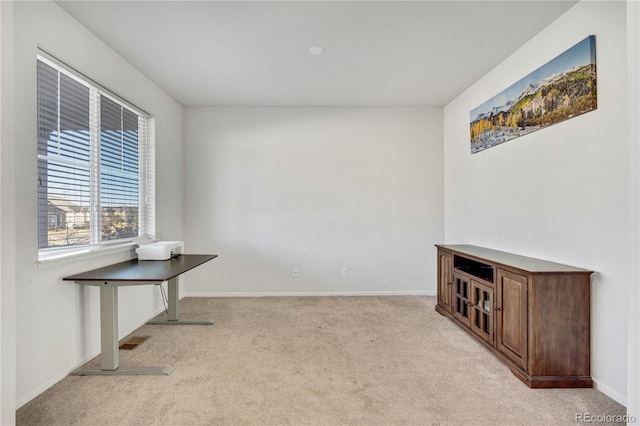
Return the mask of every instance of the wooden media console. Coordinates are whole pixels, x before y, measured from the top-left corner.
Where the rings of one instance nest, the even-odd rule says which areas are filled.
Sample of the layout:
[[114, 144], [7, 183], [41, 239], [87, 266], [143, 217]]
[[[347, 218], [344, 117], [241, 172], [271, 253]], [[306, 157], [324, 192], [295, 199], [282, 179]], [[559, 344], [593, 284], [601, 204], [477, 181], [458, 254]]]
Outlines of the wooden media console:
[[437, 312], [450, 318], [473, 336], [506, 364], [519, 379], [532, 388], [593, 387], [590, 372], [590, 279], [591, 271], [560, 264], [470, 245], [435, 245], [438, 249], [438, 265]]

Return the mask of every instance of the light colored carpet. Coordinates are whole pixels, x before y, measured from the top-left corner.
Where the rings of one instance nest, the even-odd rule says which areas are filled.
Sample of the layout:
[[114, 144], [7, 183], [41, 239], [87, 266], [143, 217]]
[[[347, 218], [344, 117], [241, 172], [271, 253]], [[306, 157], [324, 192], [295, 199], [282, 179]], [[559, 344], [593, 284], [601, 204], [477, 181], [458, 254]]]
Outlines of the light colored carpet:
[[575, 413], [624, 415], [625, 408], [594, 389], [530, 389], [513, 376], [507, 367], [449, 320], [436, 313], [434, 297], [397, 296], [383, 297], [184, 298], [180, 303], [181, 319], [216, 319], [216, 325], [145, 325], [132, 334], [152, 337], [133, 351], [121, 351], [121, 365], [142, 365], [169, 366], [174, 369], [170, 376], [69, 376], [18, 410], [16, 423], [23, 425], [322, 425], [546, 425], [575, 424]]

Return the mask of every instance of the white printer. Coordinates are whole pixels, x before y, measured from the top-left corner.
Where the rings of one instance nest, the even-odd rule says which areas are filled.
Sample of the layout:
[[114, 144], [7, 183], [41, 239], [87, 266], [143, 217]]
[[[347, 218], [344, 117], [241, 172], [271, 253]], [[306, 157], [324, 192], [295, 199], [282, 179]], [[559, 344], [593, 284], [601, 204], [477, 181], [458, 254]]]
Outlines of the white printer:
[[153, 241], [149, 240], [136, 241], [140, 246], [135, 250], [138, 255], [138, 260], [167, 260], [182, 254], [183, 250], [183, 241]]

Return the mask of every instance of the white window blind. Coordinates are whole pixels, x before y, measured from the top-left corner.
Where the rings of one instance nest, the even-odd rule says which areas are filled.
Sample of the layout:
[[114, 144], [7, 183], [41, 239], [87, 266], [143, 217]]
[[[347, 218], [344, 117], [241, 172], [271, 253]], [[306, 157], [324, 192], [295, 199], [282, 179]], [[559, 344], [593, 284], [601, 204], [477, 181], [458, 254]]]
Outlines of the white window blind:
[[97, 246], [109, 242], [125, 242], [139, 235], [153, 235], [154, 215], [152, 145], [147, 128], [150, 120], [146, 114], [64, 65], [45, 55], [37, 55], [38, 151], [38, 245], [41, 252], [81, 246]]

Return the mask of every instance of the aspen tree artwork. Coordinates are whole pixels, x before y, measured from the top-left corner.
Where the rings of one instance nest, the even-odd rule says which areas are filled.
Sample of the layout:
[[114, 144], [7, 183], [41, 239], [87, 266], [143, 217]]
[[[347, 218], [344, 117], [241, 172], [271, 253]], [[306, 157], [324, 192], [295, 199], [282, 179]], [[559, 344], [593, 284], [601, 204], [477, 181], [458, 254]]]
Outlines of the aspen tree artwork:
[[595, 48], [595, 36], [591, 35], [476, 108], [470, 112], [470, 137], [471, 153], [475, 153], [596, 109], [597, 104]]

